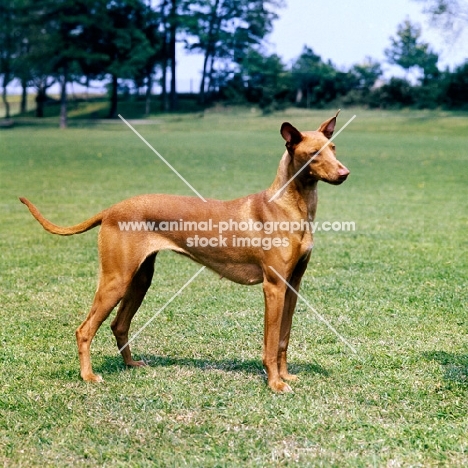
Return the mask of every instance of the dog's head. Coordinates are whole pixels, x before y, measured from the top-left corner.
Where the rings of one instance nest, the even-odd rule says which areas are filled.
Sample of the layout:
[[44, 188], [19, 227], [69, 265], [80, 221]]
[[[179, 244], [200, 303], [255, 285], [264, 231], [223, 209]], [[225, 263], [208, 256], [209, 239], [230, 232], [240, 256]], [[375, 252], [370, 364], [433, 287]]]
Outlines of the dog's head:
[[286, 142], [286, 147], [291, 157], [291, 172], [295, 174], [300, 171], [299, 177], [303, 182], [310, 183], [321, 180], [331, 184], [338, 185], [344, 182], [351, 172], [341, 163], [337, 160], [336, 155], [335, 144], [330, 141], [334, 131], [339, 110], [336, 115], [322, 123], [317, 131], [300, 132], [288, 122], [283, 123], [281, 127], [281, 134]]

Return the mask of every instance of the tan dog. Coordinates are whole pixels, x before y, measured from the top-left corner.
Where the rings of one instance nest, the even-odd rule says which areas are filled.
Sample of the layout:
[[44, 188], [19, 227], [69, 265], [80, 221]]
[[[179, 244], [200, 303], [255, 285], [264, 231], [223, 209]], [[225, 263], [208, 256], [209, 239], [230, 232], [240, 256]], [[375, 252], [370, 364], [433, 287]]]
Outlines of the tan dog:
[[82, 379], [89, 381], [102, 381], [101, 377], [93, 373], [90, 357], [90, 345], [98, 329], [120, 301], [120, 306], [111, 326], [126, 366], [144, 366], [144, 361], [133, 361], [128, 343], [128, 334], [131, 321], [143, 300], [152, 280], [155, 258], [159, 250], [168, 249], [184, 255], [235, 282], [247, 285], [263, 283], [265, 303], [263, 363], [268, 374], [268, 383], [272, 390], [282, 392], [292, 390], [285, 381], [297, 379], [287, 371], [287, 352], [293, 315], [297, 298], [296, 294], [286, 286], [284, 279], [297, 291], [309, 260], [313, 243], [312, 232], [307, 226], [315, 217], [317, 202], [317, 182], [322, 181], [338, 185], [348, 177], [349, 171], [335, 158], [335, 145], [329, 141], [335, 128], [337, 114], [321, 125], [317, 131], [300, 132], [289, 123], [283, 123], [281, 130], [287, 149], [282, 158], [273, 184], [265, 191], [232, 201], [202, 200], [198, 198], [169, 195], [142, 195], [125, 200], [72, 227], [60, 227], [46, 220], [34, 205], [24, 198], [20, 198], [36, 219], [48, 232], [65, 236], [82, 233], [101, 224], [98, 241], [100, 264], [99, 283], [90, 312], [76, 332]]

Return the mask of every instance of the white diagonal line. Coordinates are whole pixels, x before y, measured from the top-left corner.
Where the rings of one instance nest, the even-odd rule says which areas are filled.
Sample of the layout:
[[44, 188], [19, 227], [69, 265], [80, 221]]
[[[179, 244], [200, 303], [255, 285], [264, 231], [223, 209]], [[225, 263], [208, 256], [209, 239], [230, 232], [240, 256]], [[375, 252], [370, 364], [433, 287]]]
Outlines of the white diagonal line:
[[327, 142], [318, 152], [314, 154], [315, 155], [295, 173], [293, 177], [291, 177], [273, 196], [267, 201], [269, 202], [273, 201], [283, 190], [286, 187], [309, 165], [314, 158], [318, 156], [323, 149], [328, 146], [328, 144], [342, 132], [356, 117], [354, 114], [343, 127], [330, 138]]
[[132, 125], [119, 114], [118, 117], [138, 136], [157, 156], [177, 175], [199, 198], [205, 202], [207, 201], [181, 174], [180, 173], [146, 140]]
[[356, 355], [358, 354], [355, 348], [343, 337], [339, 333], [324, 317], [320, 315], [298, 291], [289, 284], [289, 282], [278, 273], [274, 267], [270, 266], [270, 267], [285, 284], [306, 304], [327, 327], [335, 333], [338, 338], [352, 350]]
[[131, 342], [135, 340], [146, 327], [166, 308], [185, 288], [207, 267], [204, 266], [194, 275], [180, 288], [178, 292], [173, 295], [153, 316], [153, 317], [144, 324], [131, 338], [123, 347], [119, 349], [119, 352], [122, 352]]

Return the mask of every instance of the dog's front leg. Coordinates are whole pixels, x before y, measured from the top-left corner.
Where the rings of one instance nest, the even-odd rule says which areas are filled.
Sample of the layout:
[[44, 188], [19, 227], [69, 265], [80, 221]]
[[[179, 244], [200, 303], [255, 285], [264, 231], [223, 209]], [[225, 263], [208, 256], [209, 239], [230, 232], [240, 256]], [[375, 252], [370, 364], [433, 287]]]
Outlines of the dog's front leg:
[[279, 278], [266, 277], [263, 283], [263, 288], [265, 300], [264, 337], [263, 364], [266, 370], [268, 378], [268, 384], [271, 389], [276, 392], [290, 392], [291, 388], [281, 378], [279, 373], [280, 339], [281, 327], [283, 315], [286, 286]]
[[285, 380], [297, 380], [297, 376], [289, 373], [287, 363], [287, 351], [289, 343], [292, 321], [297, 301], [297, 293], [299, 289], [302, 277], [307, 267], [310, 256], [310, 254], [298, 262], [289, 281], [290, 286], [296, 291], [294, 291], [288, 288], [285, 295], [284, 309], [282, 319], [279, 350], [279, 369], [280, 377]]

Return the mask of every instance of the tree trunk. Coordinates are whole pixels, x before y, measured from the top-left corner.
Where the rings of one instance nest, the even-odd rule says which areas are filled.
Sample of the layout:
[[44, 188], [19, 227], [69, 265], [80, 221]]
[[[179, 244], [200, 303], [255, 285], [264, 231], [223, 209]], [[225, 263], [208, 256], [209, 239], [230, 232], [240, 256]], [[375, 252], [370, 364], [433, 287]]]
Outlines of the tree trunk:
[[10, 105], [7, 99], [7, 86], [9, 82], [9, 73], [5, 73], [3, 79], [2, 99], [5, 107], [5, 119], [10, 119]]
[[214, 54], [212, 54], [210, 58], [209, 70], [208, 75], [208, 92], [210, 95], [213, 91], [213, 76], [214, 58]]
[[177, 0], [171, 0], [170, 27], [169, 53], [171, 64], [171, 76], [170, 99], [170, 110], [175, 111], [177, 107], [176, 77], [176, 48], [177, 18]]
[[36, 103], [36, 118], [40, 118], [44, 117], [44, 104], [46, 100], [46, 90], [45, 86], [41, 84], [38, 88], [37, 90]]
[[22, 89], [21, 104], [20, 108], [20, 112], [21, 114], [25, 114], [27, 111], [27, 80], [22, 79], [21, 81]]
[[169, 103], [167, 89], [167, 70], [168, 66], [167, 59], [164, 59], [162, 65], [162, 69], [161, 88], [162, 86], [161, 95], [161, 106], [163, 111], [166, 112], [169, 110]]
[[108, 118], [115, 118], [117, 114], [118, 98], [118, 79], [116, 75], [112, 75], [111, 94], [110, 110], [109, 111]]
[[204, 105], [205, 101], [205, 86], [206, 76], [207, 66], [209, 58], [209, 53], [206, 49], [205, 54], [203, 66], [202, 75], [200, 86], [199, 95], [199, 103]]
[[67, 67], [64, 67], [63, 74], [63, 79], [61, 85], [60, 109], [60, 119], [59, 128], [63, 129], [67, 128], [68, 124], [67, 117], [67, 92], [66, 90], [68, 79]]
[[153, 81], [152, 74], [153, 73], [149, 72], [147, 78], [146, 94], [145, 105], [145, 115], [147, 116], [150, 114], [151, 110], [151, 94]]
[[220, 20], [218, 17], [218, 12], [219, 0], [216, 1], [211, 12], [209, 28], [208, 29], [208, 38], [206, 46], [205, 53], [202, 75], [202, 78], [200, 86], [200, 95], [199, 100], [202, 105], [205, 101], [205, 96], [206, 84], [208, 65], [209, 60], [211, 59], [211, 65], [213, 62], [213, 56], [215, 52], [215, 47], [217, 32], [219, 29]]
[[169, 105], [167, 91], [167, 79], [168, 57], [168, 44], [167, 21], [167, 13], [166, 9], [168, 4], [168, 0], [164, 0], [161, 4], [160, 15], [161, 19], [160, 22], [164, 29], [162, 35], [163, 40], [162, 47], [162, 52], [161, 69], [162, 73], [161, 82], [161, 110], [166, 113], [169, 109]]

